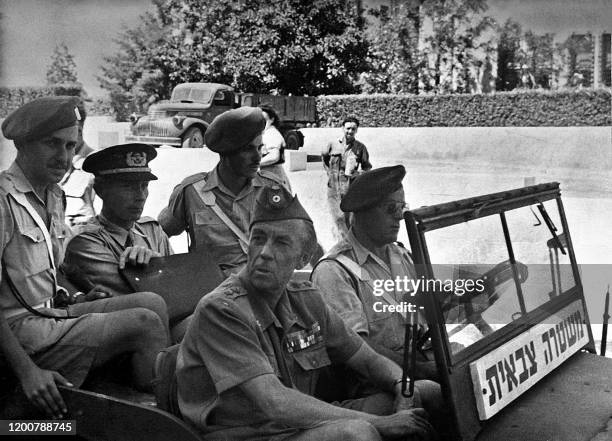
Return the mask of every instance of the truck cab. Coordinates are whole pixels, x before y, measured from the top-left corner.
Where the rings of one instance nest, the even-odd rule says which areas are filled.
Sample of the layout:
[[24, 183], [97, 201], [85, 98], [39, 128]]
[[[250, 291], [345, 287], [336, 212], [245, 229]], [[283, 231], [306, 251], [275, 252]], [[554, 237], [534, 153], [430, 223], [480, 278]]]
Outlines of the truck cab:
[[150, 106], [147, 115], [139, 118], [132, 116], [131, 136], [126, 137], [126, 142], [139, 142], [156, 145], [164, 144], [184, 148], [202, 148], [204, 144], [204, 134], [208, 126], [217, 115], [235, 107], [235, 95], [233, 89], [229, 86], [216, 83], [184, 83], [176, 86], [173, 90], [170, 100], [157, 103]]
[[[414, 300], [427, 316], [431, 349], [434, 355], [444, 396], [451, 410], [457, 440], [589, 440], [606, 435], [612, 438], [612, 360], [596, 355], [580, 272], [576, 260], [558, 183], [548, 183], [406, 211], [404, 218], [418, 276], [423, 283]], [[405, 391], [409, 394], [410, 359], [408, 355], [404, 369]], [[406, 339], [405, 350], [412, 355], [418, 348], [413, 339]], [[603, 297], [606, 287], [599, 293], [589, 293]]]

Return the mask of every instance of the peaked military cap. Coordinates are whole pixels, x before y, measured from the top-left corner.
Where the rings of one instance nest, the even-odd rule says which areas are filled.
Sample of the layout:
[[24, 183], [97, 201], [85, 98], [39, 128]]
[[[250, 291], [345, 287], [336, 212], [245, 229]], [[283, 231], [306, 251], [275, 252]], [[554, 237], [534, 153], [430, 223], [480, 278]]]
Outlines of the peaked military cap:
[[92, 173], [96, 176], [102, 176], [115, 177], [122, 180], [141, 181], [157, 180], [158, 178], [152, 173], [148, 163], [155, 158], [157, 154], [155, 148], [147, 144], [135, 143], [115, 145], [92, 153], [87, 156], [83, 163], [82, 170]]
[[42, 138], [58, 130], [69, 127], [75, 126], [82, 118], [78, 109], [80, 98], [72, 96], [53, 96], [38, 98], [25, 104], [11, 113], [2, 123], [2, 130], [4, 137], [11, 140], [24, 141], [28, 141]]
[[220, 154], [228, 154], [239, 150], [246, 145], [257, 136], [262, 133], [265, 127], [265, 121], [262, 110], [255, 107], [243, 107], [227, 111], [217, 116], [212, 122], [205, 133], [205, 141], [208, 148], [213, 151]]
[[252, 219], [250, 225], [250, 229], [256, 222], [265, 222], [295, 219], [302, 219], [312, 223], [311, 218], [301, 204], [296, 196], [292, 196], [290, 192], [284, 187], [277, 185], [267, 186], [262, 187], [257, 196]]
[[385, 167], [370, 170], [358, 175], [350, 185], [345, 196], [341, 199], [340, 207], [343, 212], [356, 212], [365, 210], [378, 204], [385, 196], [398, 190], [402, 187], [402, 180], [406, 173], [405, 168], [401, 165]]

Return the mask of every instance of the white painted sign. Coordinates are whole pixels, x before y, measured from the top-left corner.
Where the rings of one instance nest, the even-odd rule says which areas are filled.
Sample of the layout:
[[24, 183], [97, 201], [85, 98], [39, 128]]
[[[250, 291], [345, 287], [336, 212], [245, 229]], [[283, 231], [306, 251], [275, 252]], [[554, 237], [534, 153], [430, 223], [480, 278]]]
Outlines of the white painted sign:
[[581, 301], [575, 301], [530, 329], [474, 362], [470, 364], [470, 368], [476, 402], [480, 420], [487, 420], [527, 390], [589, 342], [585, 320], [586, 316]]

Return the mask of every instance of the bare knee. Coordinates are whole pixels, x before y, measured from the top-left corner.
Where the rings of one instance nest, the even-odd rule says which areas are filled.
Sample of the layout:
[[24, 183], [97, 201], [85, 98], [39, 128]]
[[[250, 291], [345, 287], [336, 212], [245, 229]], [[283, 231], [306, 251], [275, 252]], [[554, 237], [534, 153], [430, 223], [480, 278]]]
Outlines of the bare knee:
[[373, 441], [382, 440], [382, 439], [378, 432], [372, 424], [364, 420], [356, 419], [352, 420], [347, 420], [341, 424], [337, 435], [337, 439], [356, 441]]

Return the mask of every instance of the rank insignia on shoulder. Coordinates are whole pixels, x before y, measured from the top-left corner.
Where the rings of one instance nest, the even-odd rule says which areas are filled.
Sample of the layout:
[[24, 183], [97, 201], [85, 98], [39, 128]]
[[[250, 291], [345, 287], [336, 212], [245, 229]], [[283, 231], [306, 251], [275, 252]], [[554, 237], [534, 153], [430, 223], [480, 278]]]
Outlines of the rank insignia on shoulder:
[[310, 328], [291, 333], [286, 335], [286, 344], [288, 352], [291, 353], [302, 350], [315, 345], [323, 341], [323, 337], [320, 326], [318, 322], [314, 322]]

